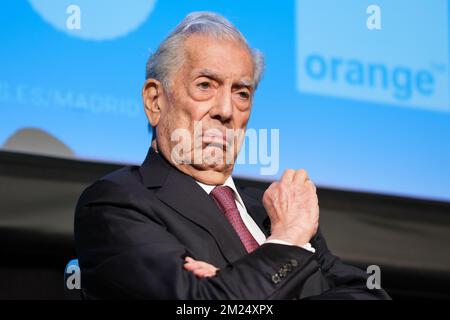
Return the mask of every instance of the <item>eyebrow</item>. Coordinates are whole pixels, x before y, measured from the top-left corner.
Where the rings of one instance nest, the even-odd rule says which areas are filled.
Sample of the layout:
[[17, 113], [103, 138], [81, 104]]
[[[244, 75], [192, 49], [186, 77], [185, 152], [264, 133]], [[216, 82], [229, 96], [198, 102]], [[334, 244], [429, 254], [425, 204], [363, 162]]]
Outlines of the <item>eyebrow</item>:
[[254, 81], [252, 80], [240, 80], [233, 84], [233, 87], [240, 88], [247, 88], [253, 90], [255, 87]]
[[[210, 78], [218, 82], [222, 82], [221, 78], [219, 74], [209, 69], [201, 69], [195, 73], [195, 77], [196, 77], [204, 76]], [[233, 83], [232, 87], [237, 88], [247, 88], [251, 90], [253, 90], [255, 86], [255, 85], [253, 80], [247, 80], [243, 79], [245, 80], [240, 80], [234, 83]]]

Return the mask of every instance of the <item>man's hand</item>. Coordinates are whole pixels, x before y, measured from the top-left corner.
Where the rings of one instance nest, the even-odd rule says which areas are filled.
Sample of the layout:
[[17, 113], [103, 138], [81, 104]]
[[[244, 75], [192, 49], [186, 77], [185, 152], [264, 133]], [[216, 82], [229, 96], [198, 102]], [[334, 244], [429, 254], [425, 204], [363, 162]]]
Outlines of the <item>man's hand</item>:
[[285, 171], [279, 182], [273, 182], [265, 192], [263, 198], [263, 204], [266, 209], [271, 221], [271, 235], [268, 239], [276, 239], [286, 241], [299, 246], [307, 244], [317, 231], [319, 223], [319, 208], [315, 185], [309, 179], [306, 171], [302, 169], [297, 171], [290, 169]]
[[219, 269], [212, 265], [202, 261], [197, 261], [190, 257], [186, 257], [185, 260], [184, 268], [187, 270], [192, 271], [197, 277], [202, 278], [212, 277], [216, 275], [216, 273]]

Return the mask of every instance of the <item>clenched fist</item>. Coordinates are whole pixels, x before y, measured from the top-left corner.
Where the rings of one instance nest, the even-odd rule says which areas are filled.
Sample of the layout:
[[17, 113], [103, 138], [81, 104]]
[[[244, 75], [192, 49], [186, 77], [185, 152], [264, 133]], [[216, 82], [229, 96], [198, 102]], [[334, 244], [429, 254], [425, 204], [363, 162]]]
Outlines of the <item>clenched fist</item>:
[[319, 208], [315, 185], [309, 179], [306, 171], [302, 169], [297, 171], [290, 169], [285, 171], [280, 180], [271, 184], [264, 194], [263, 199], [263, 203], [271, 221], [271, 235], [268, 239], [274, 239], [286, 241], [299, 246], [307, 244], [317, 231], [319, 223]]

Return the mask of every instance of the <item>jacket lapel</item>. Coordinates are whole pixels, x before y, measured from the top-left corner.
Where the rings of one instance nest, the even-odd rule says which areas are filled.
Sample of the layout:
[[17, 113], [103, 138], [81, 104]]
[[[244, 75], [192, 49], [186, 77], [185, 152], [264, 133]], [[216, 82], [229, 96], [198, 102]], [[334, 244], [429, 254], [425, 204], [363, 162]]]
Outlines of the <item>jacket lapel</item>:
[[150, 148], [149, 154], [140, 169], [143, 179], [144, 184], [149, 188], [158, 188], [155, 194], [160, 200], [183, 216], [205, 229], [214, 238], [224, 256], [230, 263], [237, 260], [247, 253], [238, 236], [228, 221], [223, 214], [218, 208], [211, 197], [199, 186], [191, 176], [185, 174], [174, 167], [163, 157]]

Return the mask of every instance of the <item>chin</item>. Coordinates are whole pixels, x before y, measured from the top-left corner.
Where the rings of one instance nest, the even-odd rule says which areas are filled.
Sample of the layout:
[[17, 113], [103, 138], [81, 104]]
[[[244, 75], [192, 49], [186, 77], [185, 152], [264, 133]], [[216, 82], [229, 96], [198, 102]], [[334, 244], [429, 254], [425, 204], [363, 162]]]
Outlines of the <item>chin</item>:
[[202, 162], [202, 163], [193, 164], [193, 167], [197, 170], [205, 172], [207, 171], [214, 175], [227, 174], [231, 172], [233, 167], [233, 164], [227, 164], [225, 158], [210, 158], [203, 157]]
[[202, 163], [200, 164], [196, 164], [197, 169], [204, 171], [209, 171], [224, 172], [231, 165], [226, 165], [224, 159], [204, 159]]

